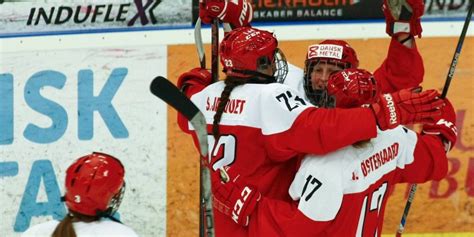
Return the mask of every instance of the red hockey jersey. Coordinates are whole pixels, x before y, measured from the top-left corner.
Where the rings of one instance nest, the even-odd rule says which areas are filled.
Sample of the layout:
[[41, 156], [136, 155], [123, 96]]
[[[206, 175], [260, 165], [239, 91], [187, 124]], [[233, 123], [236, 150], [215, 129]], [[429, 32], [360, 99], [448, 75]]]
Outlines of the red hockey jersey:
[[[265, 85], [250, 84], [235, 88], [231, 95], [231, 99], [221, 120], [220, 132], [224, 135], [216, 142], [213, 136], [209, 136], [211, 159], [218, 160], [214, 169], [222, 165], [237, 165], [240, 170], [247, 170], [242, 176], [260, 190], [265, 197], [282, 200], [280, 208], [292, 210], [298, 208], [288, 203], [291, 199], [287, 192], [298, 167], [298, 160], [294, 157], [307, 153], [323, 154], [350, 144], [356, 140], [361, 140], [356, 136], [371, 137], [376, 133], [375, 128], [367, 124], [372, 124], [374, 119], [364, 112], [334, 112], [309, 106], [303, 88], [303, 70], [290, 65], [290, 71], [285, 81], [292, 89], [277, 84]], [[392, 92], [399, 89], [418, 85], [422, 80], [424, 71], [422, 59], [416, 48], [408, 49], [395, 40], [392, 40], [387, 58], [381, 66], [375, 73], [376, 78], [381, 84], [383, 93]], [[218, 99], [224, 86], [223, 81], [213, 84], [192, 98], [206, 117], [210, 134]], [[248, 236], [248, 228], [243, 228], [237, 225], [229, 218], [215, 211], [215, 223], [217, 235], [230, 236]], [[188, 98], [202, 90], [205, 86], [194, 85], [186, 90]], [[187, 120], [182, 116], [178, 114], [178, 123], [183, 131], [190, 132]], [[296, 212], [302, 220], [307, 219], [312, 226], [316, 223], [305, 217], [301, 212]], [[194, 133], [191, 133], [198, 148], [198, 143]], [[298, 228], [299, 224], [290, 222], [293, 227]], [[265, 228], [264, 225], [257, 225], [256, 228]], [[300, 224], [304, 227], [304, 220]], [[261, 206], [267, 205], [264, 201]]]
[[427, 135], [418, 135], [414, 132], [401, 126], [392, 130], [378, 131], [378, 136], [363, 148], [357, 148], [349, 146], [326, 155], [309, 155], [305, 157], [289, 189], [289, 193], [293, 200], [298, 202], [288, 203], [264, 197], [258, 204], [256, 215], [252, 216], [249, 227], [251, 236], [354, 236], [359, 237], [363, 236], [372, 237], [381, 235], [385, 206], [390, 192], [396, 183], [408, 182], [413, 183], [420, 183], [430, 180], [439, 180], [446, 176], [448, 162], [442, 142], [437, 136]]
[[[237, 87], [233, 90], [220, 122], [220, 136], [217, 141], [212, 135], [208, 135], [209, 143], [209, 158], [214, 170], [226, 165], [240, 170], [243, 178], [258, 188], [262, 193], [268, 197], [289, 201], [288, 188], [297, 168], [297, 155], [309, 153], [316, 154], [324, 154], [364, 139], [376, 136], [376, 125], [374, 116], [369, 108], [359, 108], [347, 110], [331, 109], [318, 109], [302, 99], [300, 95], [290, 87], [276, 83], [271, 84], [247, 84]], [[211, 134], [213, 119], [224, 85], [222, 81], [210, 85], [190, 98], [203, 113], [207, 121], [209, 134]], [[229, 218], [215, 211], [215, 222], [216, 236], [245, 236], [247, 229], [239, 227]], [[180, 115], [180, 126], [186, 130], [192, 130], [192, 126]]]

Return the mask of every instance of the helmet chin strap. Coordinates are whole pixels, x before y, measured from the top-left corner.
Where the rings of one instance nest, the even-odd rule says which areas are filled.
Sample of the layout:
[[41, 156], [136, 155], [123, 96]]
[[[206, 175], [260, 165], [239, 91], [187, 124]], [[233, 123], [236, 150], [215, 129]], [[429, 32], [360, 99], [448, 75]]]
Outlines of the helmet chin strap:
[[247, 81], [249, 83], [263, 84], [267, 84], [276, 82], [276, 78], [272, 75], [265, 74], [257, 71], [245, 70], [234, 69], [233, 72], [254, 76], [259, 78], [252, 78]]
[[96, 214], [97, 212], [96, 216], [103, 218], [108, 218], [113, 221], [118, 223], [122, 223], [121, 221], [113, 216], [114, 214], [112, 209], [114, 208], [110, 207], [108, 208], [104, 211], [97, 211]]
[[[104, 211], [96, 211], [96, 216], [99, 217], [104, 218], [108, 218], [113, 221], [118, 223], [122, 223], [121, 221], [113, 216], [116, 213], [113, 213], [113, 209], [111, 206]], [[65, 196], [63, 196], [60, 198], [61, 202], [65, 202], [66, 199]], [[68, 215], [74, 216], [73, 214], [69, 212]]]

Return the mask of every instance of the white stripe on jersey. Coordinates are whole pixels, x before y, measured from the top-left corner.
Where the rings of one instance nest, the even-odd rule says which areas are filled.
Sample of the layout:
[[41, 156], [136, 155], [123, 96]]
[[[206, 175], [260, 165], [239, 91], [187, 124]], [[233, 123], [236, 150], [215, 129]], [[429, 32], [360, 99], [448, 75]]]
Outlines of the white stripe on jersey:
[[[224, 114], [221, 119], [220, 124], [233, 126], [238, 125], [261, 129], [264, 135], [268, 135], [283, 132], [289, 129], [299, 114], [307, 108], [313, 107], [309, 102], [304, 100], [302, 95], [288, 86], [277, 83], [269, 84], [246, 84], [234, 88], [232, 92]], [[212, 124], [219, 99], [225, 85], [223, 81], [219, 81], [210, 85], [198, 93], [192, 96], [191, 99], [203, 113], [208, 124]]]

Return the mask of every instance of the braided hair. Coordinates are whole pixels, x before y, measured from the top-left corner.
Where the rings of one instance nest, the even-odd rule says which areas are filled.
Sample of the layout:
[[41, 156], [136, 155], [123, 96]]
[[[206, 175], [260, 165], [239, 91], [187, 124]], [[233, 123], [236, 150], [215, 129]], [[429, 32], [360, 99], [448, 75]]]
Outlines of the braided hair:
[[219, 123], [224, 112], [226, 106], [229, 100], [230, 95], [233, 89], [238, 86], [245, 84], [247, 81], [240, 78], [229, 76], [224, 80], [225, 86], [223, 91], [222, 91], [218, 107], [216, 112], [214, 116], [213, 126], [212, 130], [214, 138], [218, 138], [220, 134], [219, 133]]

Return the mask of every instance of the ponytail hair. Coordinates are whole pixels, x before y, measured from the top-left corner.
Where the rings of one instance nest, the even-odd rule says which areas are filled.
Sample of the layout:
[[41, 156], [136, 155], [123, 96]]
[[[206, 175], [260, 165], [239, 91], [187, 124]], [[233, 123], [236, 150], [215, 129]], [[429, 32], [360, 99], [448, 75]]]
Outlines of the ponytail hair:
[[224, 112], [226, 106], [229, 100], [230, 95], [233, 89], [238, 86], [244, 84], [248, 81], [247, 80], [240, 78], [229, 76], [224, 81], [225, 85], [224, 89], [221, 94], [217, 110], [214, 116], [213, 126], [212, 130], [214, 138], [216, 139], [218, 138], [220, 134], [219, 129], [219, 123]]
[[69, 210], [69, 212], [61, 221], [56, 227], [52, 235], [52, 237], [77, 237], [76, 233], [74, 229], [73, 222], [77, 221], [89, 223], [89, 222], [93, 222], [98, 220], [102, 217], [96, 216], [91, 216], [85, 215]]
[[65, 218], [63, 218], [59, 224], [56, 227], [52, 235], [52, 237], [77, 237], [74, 229], [72, 221], [73, 217], [72, 214], [68, 213]]

